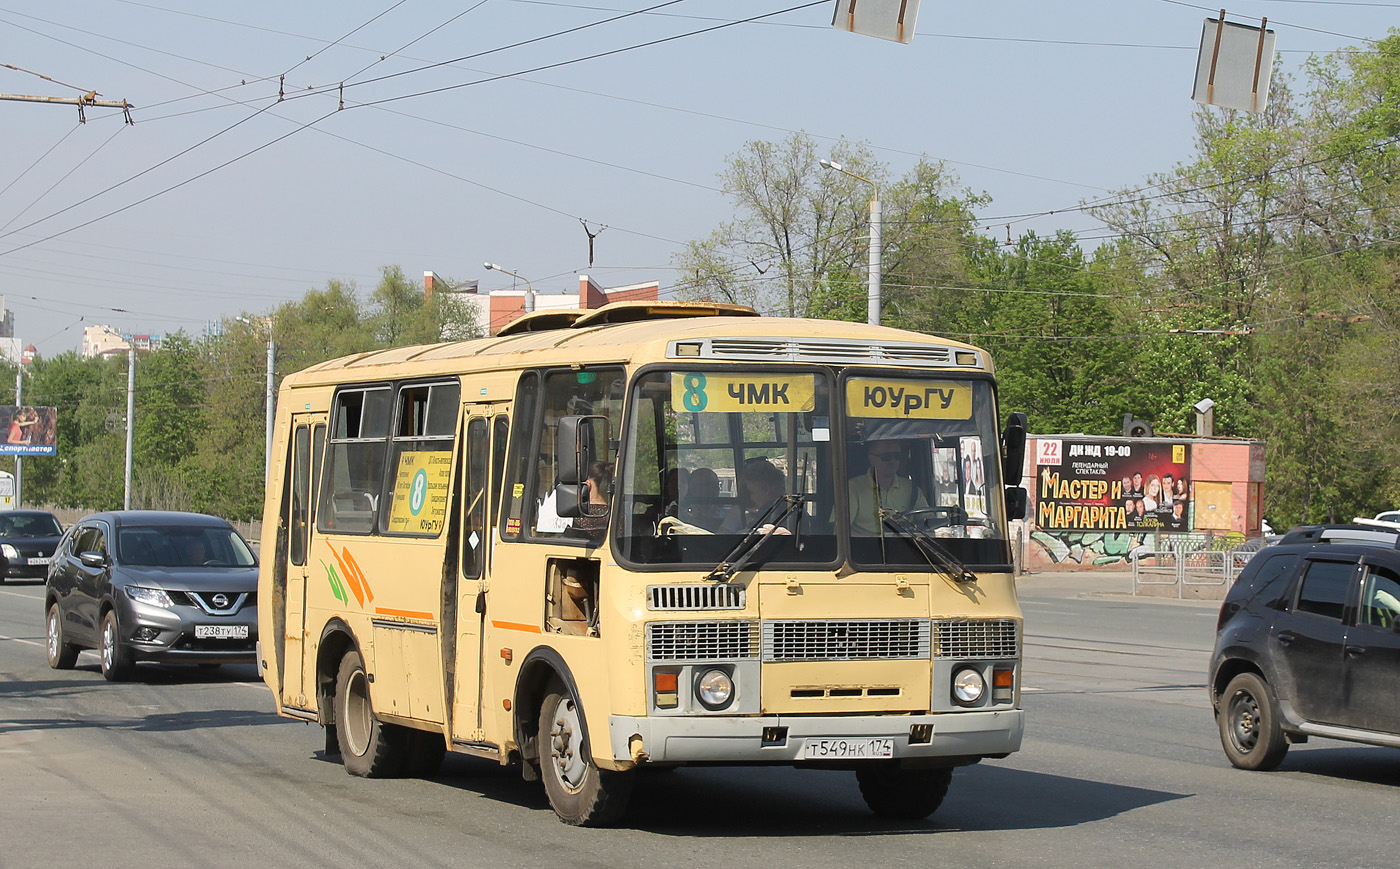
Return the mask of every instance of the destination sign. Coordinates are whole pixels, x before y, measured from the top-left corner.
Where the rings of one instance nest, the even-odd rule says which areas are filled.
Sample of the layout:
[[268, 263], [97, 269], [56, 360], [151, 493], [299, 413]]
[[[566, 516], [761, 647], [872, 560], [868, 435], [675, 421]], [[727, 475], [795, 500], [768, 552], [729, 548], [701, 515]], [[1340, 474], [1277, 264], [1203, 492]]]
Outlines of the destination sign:
[[970, 384], [919, 380], [891, 380], [867, 378], [852, 378], [846, 382], [847, 413], [853, 417], [915, 419], [970, 419], [972, 414], [972, 389]]
[[729, 374], [717, 372], [673, 372], [671, 384], [671, 400], [673, 410], [685, 412], [787, 411], [798, 412], [813, 411], [815, 404], [816, 374]]

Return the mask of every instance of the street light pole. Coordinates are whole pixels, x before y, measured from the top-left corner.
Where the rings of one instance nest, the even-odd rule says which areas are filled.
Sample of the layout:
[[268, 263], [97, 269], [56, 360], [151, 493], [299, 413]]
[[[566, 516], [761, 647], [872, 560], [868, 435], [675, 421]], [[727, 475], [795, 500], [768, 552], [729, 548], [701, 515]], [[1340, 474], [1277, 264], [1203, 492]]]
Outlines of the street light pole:
[[881, 221], [881, 205], [879, 199], [879, 186], [872, 180], [853, 172], [834, 162], [822, 158], [818, 163], [825, 168], [836, 171], [871, 185], [872, 189], [872, 198], [869, 205], [870, 215], [869, 258], [868, 262], [869, 278], [867, 301], [867, 323], [878, 326], [881, 321], [881, 280], [882, 258]]
[[524, 312], [528, 314], [534, 312], [534, 293], [530, 281], [517, 273], [490, 262], [485, 262], [484, 267], [488, 270], [496, 270], [522, 281], [526, 284], [527, 288], [524, 303]]

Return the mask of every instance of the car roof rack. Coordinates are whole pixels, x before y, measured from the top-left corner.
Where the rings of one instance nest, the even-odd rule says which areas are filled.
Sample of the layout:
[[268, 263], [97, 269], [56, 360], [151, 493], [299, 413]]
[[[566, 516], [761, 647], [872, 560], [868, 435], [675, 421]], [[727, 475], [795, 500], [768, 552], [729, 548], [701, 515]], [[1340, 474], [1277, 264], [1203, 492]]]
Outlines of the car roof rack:
[[1298, 544], [1339, 543], [1381, 546], [1400, 549], [1400, 526], [1393, 523], [1382, 523], [1371, 520], [1364, 524], [1358, 523], [1302, 526], [1293, 528], [1279, 541], [1279, 545]]

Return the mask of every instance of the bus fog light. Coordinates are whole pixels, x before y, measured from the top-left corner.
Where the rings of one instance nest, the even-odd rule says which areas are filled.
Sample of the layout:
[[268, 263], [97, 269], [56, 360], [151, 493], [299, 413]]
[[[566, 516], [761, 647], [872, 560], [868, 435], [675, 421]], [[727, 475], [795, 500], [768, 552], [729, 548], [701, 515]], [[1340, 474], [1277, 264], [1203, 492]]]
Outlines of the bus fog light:
[[734, 686], [732, 678], [726, 671], [719, 669], [710, 669], [702, 673], [695, 683], [696, 694], [702, 705], [711, 710], [721, 710], [730, 705], [734, 695]]
[[984, 678], [978, 670], [972, 667], [965, 667], [955, 672], [952, 683], [952, 697], [955, 703], [964, 706], [971, 706], [977, 704], [982, 698], [986, 690], [986, 683]]

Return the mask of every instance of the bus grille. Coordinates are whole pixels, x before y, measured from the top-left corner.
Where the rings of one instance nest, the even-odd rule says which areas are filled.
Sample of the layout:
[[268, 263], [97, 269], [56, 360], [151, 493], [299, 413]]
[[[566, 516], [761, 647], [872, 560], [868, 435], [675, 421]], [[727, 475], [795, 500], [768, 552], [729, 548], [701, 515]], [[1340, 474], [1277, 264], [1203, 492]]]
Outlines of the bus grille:
[[[699, 357], [759, 361], [789, 361], [855, 364], [881, 364], [896, 363], [909, 366], [936, 367], [953, 366], [955, 359], [953, 349], [948, 346], [917, 344], [799, 340], [787, 338], [718, 338], [703, 341]], [[977, 354], [977, 368], [982, 368], [981, 354]]]
[[878, 660], [928, 658], [930, 653], [930, 621], [916, 619], [860, 620], [763, 621], [763, 661]]
[[723, 621], [652, 622], [647, 624], [647, 657], [651, 661], [724, 660], [748, 659], [756, 657], [756, 622], [728, 620]]
[[678, 584], [648, 586], [647, 593], [649, 610], [656, 611], [740, 610], [745, 609], [746, 589], [742, 586], [729, 584], [713, 585]]
[[1011, 619], [992, 620], [948, 620], [935, 622], [937, 642], [934, 657], [979, 658], [1016, 658], [1018, 649], [1017, 622]]

